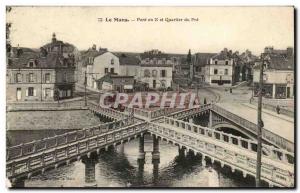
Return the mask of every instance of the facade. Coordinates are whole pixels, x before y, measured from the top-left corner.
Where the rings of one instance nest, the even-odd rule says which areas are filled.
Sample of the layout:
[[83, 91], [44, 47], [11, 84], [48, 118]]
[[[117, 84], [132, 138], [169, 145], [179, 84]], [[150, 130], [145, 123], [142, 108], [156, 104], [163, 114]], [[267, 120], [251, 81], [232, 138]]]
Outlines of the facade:
[[154, 89], [164, 89], [168, 88], [172, 86], [173, 68], [174, 64], [173, 63], [170, 59], [168, 55], [161, 52], [157, 50], [150, 50], [152, 51], [142, 53], [141, 56], [140, 78], [138, 80], [142, 82], [147, 83], [149, 88]]
[[120, 71], [119, 69], [120, 74], [118, 75], [125, 76], [132, 76], [137, 80], [139, 79], [140, 75], [140, 59], [135, 55], [126, 54], [122, 53], [123, 54], [115, 54], [118, 56], [120, 65]]
[[8, 58], [7, 71], [7, 102], [42, 101], [53, 101], [68, 98], [72, 98], [75, 87], [75, 70], [76, 66], [75, 57], [71, 52], [66, 52], [66, 50], [74, 50], [70, 44], [66, 44], [61, 41], [56, 41], [55, 34], [53, 34], [52, 42], [42, 47], [39, 52], [28, 49], [18, 48], [14, 48]]
[[97, 80], [109, 73], [116, 74], [114, 73], [119, 74], [120, 72], [120, 68], [119, 59], [117, 56], [110, 52], [105, 49], [99, 49], [98, 51], [94, 45], [93, 48], [89, 50], [82, 56], [82, 60], [84, 61], [84, 68], [82, 71], [83, 74], [86, 73], [87, 79], [87, 87], [94, 88], [92, 89], [96, 89], [98, 88], [97, 84]]
[[210, 61], [211, 58], [217, 54], [215, 53], [196, 53], [195, 55], [194, 53], [192, 60], [194, 68], [194, 78], [197, 82], [202, 83], [206, 82], [205, 81], [205, 77], [206, 73], [205, 74], [206, 66], [209, 65]]
[[227, 86], [232, 86], [234, 82], [234, 71], [235, 63], [234, 56], [231, 50], [228, 51], [225, 47], [225, 49], [220, 52], [220, 53], [216, 55], [211, 58], [209, 64], [205, 66], [205, 82], [211, 85], [220, 86], [220, 85]]
[[[283, 99], [290, 98], [294, 98], [294, 56], [291, 48], [288, 48], [284, 53], [283, 49], [278, 51], [270, 48], [265, 49], [264, 57], [266, 60], [266, 66], [264, 70], [264, 74], [263, 81], [264, 79], [263, 90], [263, 96], [267, 98]], [[260, 69], [259, 68], [260, 62], [257, 62], [254, 68], [254, 96], [257, 96], [258, 92], [259, 80], [259, 73]], [[275, 52], [270, 51], [272, 50]]]
[[98, 89], [111, 91], [112, 90], [120, 92], [132, 92], [134, 89], [134, 76], [122, 76], [108, 73], [108, 74], [97, 80], [97, 83]]
[[168, 88], [172, 86], [172, 65], [166, 65], [168, 64], [162, 65], [149, 65], [143, 64], [145, 65], [141, 65], [141, 72], [140, 81], [148, 84], [148, 87], [152, 89], [164, 89]]

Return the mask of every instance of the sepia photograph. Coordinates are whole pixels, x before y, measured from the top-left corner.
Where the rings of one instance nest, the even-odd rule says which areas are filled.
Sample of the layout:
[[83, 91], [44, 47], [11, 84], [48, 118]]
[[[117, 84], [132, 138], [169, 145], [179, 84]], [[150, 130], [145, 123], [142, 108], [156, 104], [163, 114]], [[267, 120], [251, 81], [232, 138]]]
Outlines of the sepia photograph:
[[103, 6], [6, 6], [6, 60], [6, 128], [5, 183], [7, 188], [15, 189], [52, 188], [58, 189], [73, 188], [105, 189], [110, 188], [130, 189], [177, 188], [216, 188], [220, 189], [231, 188], [273, 188], [296, 189], [295, 168], [296, 152], [295, 119], [296, 107], [295, 6]]

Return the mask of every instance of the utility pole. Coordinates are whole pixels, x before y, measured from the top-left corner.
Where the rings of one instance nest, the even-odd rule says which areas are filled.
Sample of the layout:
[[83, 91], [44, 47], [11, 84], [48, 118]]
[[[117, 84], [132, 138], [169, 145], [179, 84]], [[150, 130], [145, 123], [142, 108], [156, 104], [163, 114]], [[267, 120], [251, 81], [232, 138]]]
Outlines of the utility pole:
[[256, 183], [256, 187], [260, 187], [261, 179], [261, 165], [262, 147], [262, 129], [263, 125], [262, 116], [262, 99], [263, 81], [263, 75], [264, 61], [264, 57], [262, 53], [261, 57], [262, 61], [260, 65], [259, 87], [258, 100], [258, 106], [257, 123], [258, 127], [257, 128], [257, 156], [256, 173], [256, 177], [255, 181]]
[[87, 84], [87, 74], [85, 70], [84, 86], [85, 86], [85, 106], [87, 106], [87, 94], [86, 90]]

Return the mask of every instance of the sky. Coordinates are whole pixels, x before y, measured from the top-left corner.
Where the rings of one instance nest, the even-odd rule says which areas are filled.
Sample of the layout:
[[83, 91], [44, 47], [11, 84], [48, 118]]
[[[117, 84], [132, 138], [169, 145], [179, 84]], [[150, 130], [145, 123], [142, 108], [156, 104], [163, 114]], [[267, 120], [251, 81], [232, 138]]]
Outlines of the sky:
[[[153, 49], [158, 49], [167, 53], [177, 53], [186, 54], [190, 48], [192, 53], [201, 52], [211, 52], [215, 53], [220, 51], [225, 47], [234, 51], [244, 52], [247, 48], [255, 54], [260, 54], [266, 46], [272, 46], [277, 49], [286, 49], [286, 47], [294, 45], [294, 12], [293, 7], [13, 7], [11, 12], [7, 13], [7, 21], [12, 23], [10, 39], [13, 46], [17, 46], [34, 48], [38, 48], [51, 41], [52, 33], [55, 32], [57, 39], [73, 44], [80, 50], [89, 49], [93, 44], [97, 44], [97, 48], [102, 47], [107, 48], [111, 51], [138, 52], [142, 52]], [[114, 22], [114, 18], [128, 19], [128, 22]], [[167, 22], [166, 18], [181, 20], [183, 21], [176, 21]], [[103, 18], [101, 22], [99, 18]], [[154, 21], [156, 17], [158, 21]], [[108, 19], [112, 19], [111, 23]]]

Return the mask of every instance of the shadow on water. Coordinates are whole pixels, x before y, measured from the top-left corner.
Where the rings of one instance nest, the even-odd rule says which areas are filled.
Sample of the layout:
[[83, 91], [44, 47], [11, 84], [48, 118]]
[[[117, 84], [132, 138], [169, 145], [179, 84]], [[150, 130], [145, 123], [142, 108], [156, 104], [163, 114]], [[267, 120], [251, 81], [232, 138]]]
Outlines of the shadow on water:
[[110, 176], [110, 178], [120, 179], [118, 180], [125, 185], [129, 182], [132, 183], [135, 181], [136, 169], [135, 167], [131, 165], [127, 158], [125, 154], [117, 152], [115, 148], [111, 148], [107, 151], [101, 151], [99, 157], [98, 169], [100, 170], [100, 174], [107, 176]]

